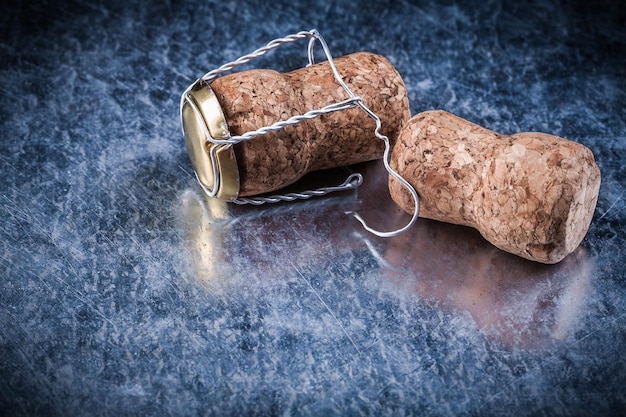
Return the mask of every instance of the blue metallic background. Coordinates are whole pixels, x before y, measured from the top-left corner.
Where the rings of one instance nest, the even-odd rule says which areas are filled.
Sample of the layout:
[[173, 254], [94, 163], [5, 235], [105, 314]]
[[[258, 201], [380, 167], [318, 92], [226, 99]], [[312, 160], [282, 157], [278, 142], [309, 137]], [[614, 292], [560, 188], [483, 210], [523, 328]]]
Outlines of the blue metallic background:
[[[623, 415], [626, 411], [626, 247], [624, 243], [626, 171], [626, 16], [622, 2], [530, 1], [272, 1], [188, 1], [4, 2], [0, 27], [0, 415], [88, 416], [409, 415], [464, 416]], [[410, 232], [387, 241], [368, 234], [346, 211], [359, 211], [375, 228], [392, 229], [408, 219], [388, 198], [385, 174], [378, 162], [349, 168], [364, 173], [365, 183], [358, 191], [305, 202], [267, 207], [233, 207], [203, 198], [186, 153], [178, 119], [179, 94], [197, 77], [280, 36], [317, 27], [336, 56], [363, 50], [386, 55], [406, 81], [413, 113], [441, 108], [498, 132], [542, 131], [580, 142], [592, 149], [603, 176], [597, 209], [589, 233], [578, 250], [558, 265], [546, 266], [519, 259], [493, 248], [471, 229], [420, 219]], [[305, 44], [277, 50], [254, 64], [283, 71], [306, 64]], [[344, 180], [344, 169], [311, 176], [310, 181], [326, 184]]]

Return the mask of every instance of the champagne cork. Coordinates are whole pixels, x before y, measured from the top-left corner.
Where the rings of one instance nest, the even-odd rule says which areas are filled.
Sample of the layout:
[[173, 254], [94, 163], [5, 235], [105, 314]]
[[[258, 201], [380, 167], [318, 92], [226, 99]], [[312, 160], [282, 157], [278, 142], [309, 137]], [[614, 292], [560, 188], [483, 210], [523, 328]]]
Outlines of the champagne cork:
[[[327, 61], [286, 73], [265, 69], [248, 70], [214, 79], [209, 86], [200, 81], [190, 91], [191, 98], [200, 110], [195, 112], [188, 106], [182, 106], [183, 129], [188, 150], [201, 183], [219, 198], [233, 200], [238, 197], [256, 195], [277, 190], [295, 182], [308, 172], [382, 158], [385, 145], [374, 134], [376, 123], [358, 107], [326, 114], [237, 144], [216, 147], [217, 164], [207, 159], [212, 147], [203, 133], [207, 131], [213, 136], [221, 137], [238, 136], [349, 98], [344, 90], [338, 83]], [[334, 63], [343, 81], [355, 95], [361, 97], [364, 104], [382, 120], [382, 133], [393, 143], [403, 124], [410, 116], [408, 97], [404, 83], [395, 68], [383, 56], [362, 52], [334, 59]], [[215, 175], [219, 175], [225, 190], [212, 190]]]
[[[478, 230], [484, 238], [500, 249], [534, 261], [550, 264], [557, 263], [577, 248], [587, 232], [596, 206], [600, 184], [600, 173], [591, 151], [583, 145], [556, 136], [540, 133], [520, 133], [508, 136], [493, 132], [444, 111], [427, 111], [414, 116], [404, 127], [393, 150], [391, 166], [416, 189], [420, 197], [420, 216], [440, 221], [469, 226]], [[389, 186], [392, 199], [408, 213], [414, 212], [414, 201], [396, 179], [390, 177]]]

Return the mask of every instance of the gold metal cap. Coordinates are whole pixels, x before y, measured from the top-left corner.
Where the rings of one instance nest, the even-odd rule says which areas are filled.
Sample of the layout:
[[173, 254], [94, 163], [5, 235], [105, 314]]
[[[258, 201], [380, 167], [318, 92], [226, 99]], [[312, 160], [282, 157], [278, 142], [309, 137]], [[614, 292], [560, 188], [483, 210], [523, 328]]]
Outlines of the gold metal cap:
[[211, 142], [211, 139], [225, 140], [231, 138], [224, 114], [215, 94], [206, 81], [199, 79], [184, 93], [181, 102], [181, 119], [186, 147], [195, 170], [198, 180], [208, 194], [219, 199], [230, 201], [234, 200], [238, 197], [239, 189], [239, 172], [232, 144], [218, 144]]

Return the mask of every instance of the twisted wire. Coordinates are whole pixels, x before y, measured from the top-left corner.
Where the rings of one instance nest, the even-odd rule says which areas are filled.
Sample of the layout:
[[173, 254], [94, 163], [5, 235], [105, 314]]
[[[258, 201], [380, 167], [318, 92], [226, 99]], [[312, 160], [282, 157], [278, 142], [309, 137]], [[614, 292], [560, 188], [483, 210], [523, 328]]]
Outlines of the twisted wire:
[[374, 132], [376, 137], [384, 142], [383, 164], [388, 173], [401, 183], [411, 195], [415, 204], [414, 212], [409, 222], [404, 226], [395, 230], [387, 232], [382, 232], [374, 229], [367, 225], [366, 221], [357, 213], [351, 212], [346, 212], [346, 214], [352, 214], [355, 219], [360, 222], [363, 227], [369, 232], [382, 238], [394, 237], [404, 232], [412, 227], [418, 218], [419, 214], [420, 202], [419, 195], [413, 186], [404, 178], [395, 171], [389, 164], [391, 147], [388, 137], [380, 132], [382, 123], [379, 117], [373, 112], [361, 101], [356, 103], [367, 115], [375, 121], [376, 127]]
[[310, 31], [302, 31], [295, 34], [289, 35], [282, 38], [278, 38], [271, 41], [264, 46], [256, 50], [249, 54], [243, 56], [234, 61], [225, 64], [215, 69], [210, 71], [203, 76], [202, 79], [208, 82], [212, 81], [215, 78], [223, 73], [227, 72], [238, 66], [245, 64], [256, 58], [258, 58], [264, 55], [268, 52], [284, 44], [307, 38], [316, 38], [318, 31], [312, 30]]
[[312, 197], [319, 197], [333, 192], [350, 190], [359, 187], [363, 181], [363, 176], [359, 173], [353, 173], [341, 184], [337, 186], [324, 187], [313, 190], [306, 191], [298, 193], [287, 193], [279, 195], [261, 196], [257, 196], [246, 198], [239, 198], [234, 200], [233, 203], [243, 205], [243, 204], [260, 205], [270, 203], [286, 202], [301, 199], [308, 199]]
[[286, 120], [277, 122], [269, 126], [266, 126], [254, 131], [247, 132], [238, 136], [233, 136], [228, 139], [219, 139], [208, 137], [210, 142], [217, 144], [236, 144], [243, 141], [247, 141], [274, 131], [278, 131], [283, 129], [288, 126], [297, 124], [303, 121], [313, 119], [322, 115], [355, 107], [361, 101], [361, 97], [355, 96], [337, 103], [331, 104], [319, 109], [311, 110], [301, 115], [295, 115]]

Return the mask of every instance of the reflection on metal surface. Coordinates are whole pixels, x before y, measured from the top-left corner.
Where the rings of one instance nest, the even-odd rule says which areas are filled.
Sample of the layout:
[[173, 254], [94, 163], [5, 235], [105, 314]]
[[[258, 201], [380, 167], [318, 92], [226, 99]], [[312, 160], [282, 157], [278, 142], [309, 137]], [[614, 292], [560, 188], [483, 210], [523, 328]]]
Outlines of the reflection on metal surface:
[[[297, 204], [281, 203], [262, 207], [233, 205], [207, 196], [199, 190], [187, 189], [181, 195], [178, 211], [179, 224], [186, 239], [195, 277], [200, 282], [226, 284], [244, 281], [255, 276], [284, 275], [284, 266], [299, 259], [313, 260], [324, 255], [322, 249], [330, 248], [357, 226], [343, 211], [356, 208], [356, 191], [349, 191], [312, 200], [304, 200]], [[292, 187], [306, 187], [313, 189], [346, 176], [347, 170], [343, 168], [316, 172], [309, 175]], [[341, 221], [342, 227], [336, 226]], [[289, 187], [285, 192], [291, 192]]]
[[184, 231], [194, 267], [195, 275], [200, 279], [210, 279], [223, 271], [226, 259], [223, 252], [224, 238], [228, 231], [226, 224], [229, 217], [226, 201], [208, 197], [190, 190], [185, 190], [180, 197], [179, 218], [181, 227]]
[[[387, 176], [379, 162], [358, 167], [365, 175], [364, 185], [357, 191], [342, 196], [323, 198], [298, 204], [280, 204], [270, 207], [233, 206], [206, 197], [200, 192], [186, 191], [181, 200], [181, 224], [185, 228], [195, 276], [199, 283], [212, 284], [207, 289], [215, 289], [216, 282], [227, 291], [239, 291], [242, 287], [258, 286], [260, 295], [264, 288], [300, 273], [299, 265], [322, 280], [345, 279], [346, 270], [340, 268], [329, 271], [328, 264], [344, 265], [347, 259], [359, 268], [360, 274], [375, 278], [381, 288], [406, 302], [424, 302], [436, 309], [469, 314], [482, 335], [508, 346], [539, 346], [551, 340], [561, 340], [569, 336], [576, 326], [578, 316], [584, 309], [589, 295], [594, 268], [593, 262], [582, 247], [557, 265], [545, 265], [529, 261], [499, 250], [485, 240], [474, 229], [421, 219], [415, 228], [400, 236], [390, 239], [383, 239], [362, 232], [361, 226], [344, 212], [348, 210], [358, 210], [369, 215], [382, 225], [390, 228], [404, 221], [405, 214], [389, 199], [384, 196]], [[364, 297], [376, 297], [381, 294], [363, 289], [356, 294], [366, 304]], [[324, 182], [328, 178], [315, 178]]]
[[494, 248], [472, 229], [424, 220], [418, 230], [385, 246], [382, 255], [388, 265], [383, 272], [397, 290], [407, 293], [416, 293], [422, 298], [436, 303], [441, 308], [467, 312], [471, 315], [481, 333], [499, 340], [507, 345], [538, 345], [551, 339], [561, 340], [568, 336], [584, 307], [591, 285], [593, 264], [581, 247], [558, 265], [545, 265], [525, 260]]

